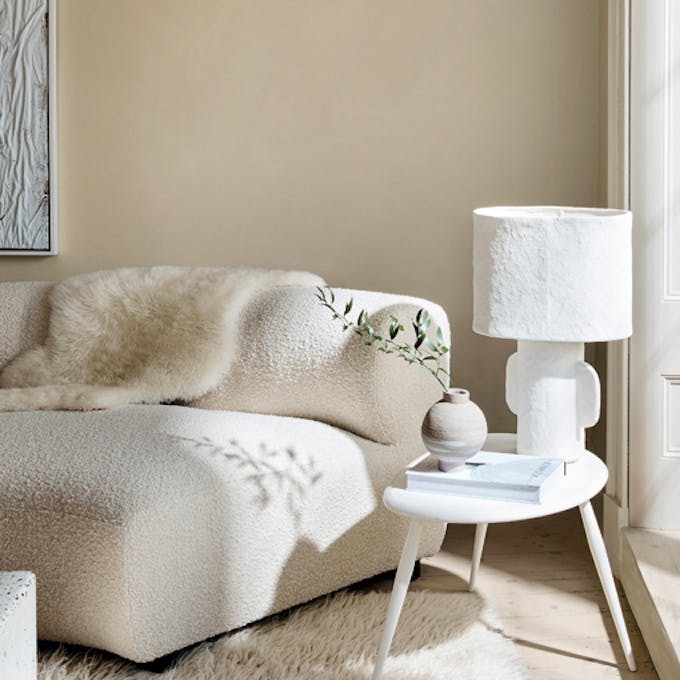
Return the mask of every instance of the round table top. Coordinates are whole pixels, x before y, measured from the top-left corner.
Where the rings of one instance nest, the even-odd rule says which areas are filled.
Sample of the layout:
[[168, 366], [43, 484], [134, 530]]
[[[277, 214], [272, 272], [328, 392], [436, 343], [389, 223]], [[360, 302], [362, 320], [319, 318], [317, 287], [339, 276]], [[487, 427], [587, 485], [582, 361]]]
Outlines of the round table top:
[[[567, 474], [552, 488], [548, 497], [540, 504], [517, 502], [407, 490], [405, 472], [401, 473], [384, 492], [384, 503], [392, 511], [409, 517], [453, 523], [470, 524], [508, 522], [540, 517], [564, 511], [587, 502], [605, 486], [608, 478], [608, 472], [605, 462], [590, 452], [586, 452], [575, 462], [567, 464]], [[515, 452], [516, 434], [489, 434], [484, 449], [490, 451]]]

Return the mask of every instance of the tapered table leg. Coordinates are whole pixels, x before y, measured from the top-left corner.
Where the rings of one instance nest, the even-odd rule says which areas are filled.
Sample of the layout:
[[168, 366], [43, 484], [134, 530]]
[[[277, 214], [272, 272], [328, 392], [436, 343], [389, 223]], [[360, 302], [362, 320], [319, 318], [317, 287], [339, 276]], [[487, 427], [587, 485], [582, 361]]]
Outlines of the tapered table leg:
[[421, 534], [421, 524], [413, 520], [410, 525], [396, 574], [392, 592], [388, 607], [385, 625], [373, 676], [373, 680], [379, 680], [382, 674], [384, 665], [390, 648], [410, 581], [416, 558]]
[[618, 595], [603, 539], [593, 510], [589, 501], [579, 506], [587, 538], [588, 543], [596, 568], [615, 626], [630, 671], [636, 671], [636, 666]]
[[481, 523], [476, 525], [473, 552], [469, 579], [468, 590], [473, 591], [481, 560], [488, 524], [486, 523]]

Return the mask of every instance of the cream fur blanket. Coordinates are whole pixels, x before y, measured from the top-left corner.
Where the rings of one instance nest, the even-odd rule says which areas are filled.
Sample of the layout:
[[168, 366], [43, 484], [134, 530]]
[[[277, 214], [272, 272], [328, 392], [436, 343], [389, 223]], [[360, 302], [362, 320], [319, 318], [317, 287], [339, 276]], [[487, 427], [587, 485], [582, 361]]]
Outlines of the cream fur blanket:
[[55, 285], [50, 294], [50, 315], [47, 336], [43, 344], [20, 355], [7, 365], [0, 375], [0, 411], [39, 410], [85, 410], [117, 407], [132, 403], [156, 403], [193, 400], [216, 386], [229, 369], [238, 344], [238, 323], [241, 310], [252, 296], [265, 288], [283, 285], [311, 286], [324, 285], [320, 278], [310, 273], [240, 269], [154, 267], [111, 270], [73, 277]]

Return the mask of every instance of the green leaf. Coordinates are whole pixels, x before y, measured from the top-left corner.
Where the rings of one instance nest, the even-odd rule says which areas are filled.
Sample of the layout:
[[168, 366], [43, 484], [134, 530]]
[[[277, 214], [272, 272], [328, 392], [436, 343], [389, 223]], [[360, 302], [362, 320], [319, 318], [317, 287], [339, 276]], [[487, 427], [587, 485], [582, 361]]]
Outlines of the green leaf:
[[345, 306], [344, 313], [346, 316], [351, 311], [353, 304], [353, 298], [350, 298], [350, 299]]
[[425, 338], [424, 334], [418, 334], [418, 336], [414, 344], [415, 349], [418, 349], [425, 339]]
[[437, 346], [432, 341], [430, 338], [426, 338], [425, 341], [425, 345], [430, 349], [433, 351], [437, 351]]
[[427, 360], [436, 361], [436, 357], [429, 355], [424, 357], [423, 356], [423, 361], [429, 361]]
[[366, 310], [361, 310], [357, 320], [357, 325], [362, 326], [364, 325], [367, 320], [367, 314]]
[[331, 303], [334, 304], [335, 302], [335, 295], [332, 289], [330, 288], [328, 289], [330, 293]]
[[420, 325], [421, 318], [425, 310], [421, 308], [417, 313], [416, 316], [415, 320], [416, 324]]
[[445, 346], [442, 346], [440, 349], [440, 351], [442, 355], [447, 353], [449, 352], [449, 348]]
[[441, 345], [443, 342], [443, 335], [442, 331], [440, 327], [437, 327], [436, 333], [436, 337], [437, 343]]

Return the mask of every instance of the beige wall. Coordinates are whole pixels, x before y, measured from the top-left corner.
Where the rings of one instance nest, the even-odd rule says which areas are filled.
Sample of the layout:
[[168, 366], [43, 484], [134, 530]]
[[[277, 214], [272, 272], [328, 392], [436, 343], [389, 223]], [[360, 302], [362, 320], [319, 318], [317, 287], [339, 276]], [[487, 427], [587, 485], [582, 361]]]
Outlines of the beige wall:
[[103, 267], [158, 264], [255, 265], [314, 270], [334, 285], [413, 293], [443, 303], [453, 321], [455, 383], [469, 387], [496, 429], [511, 426], [503, 403], [503, 365], [512, 343], [476, 338], [471, 332], [471, 211], [475, 206], [509, 203], [597, 204], [598, 198], [598, 0], [59, 0], [60, 255], [51, 259], [0, 258], [0, 279], [54, 278]]

